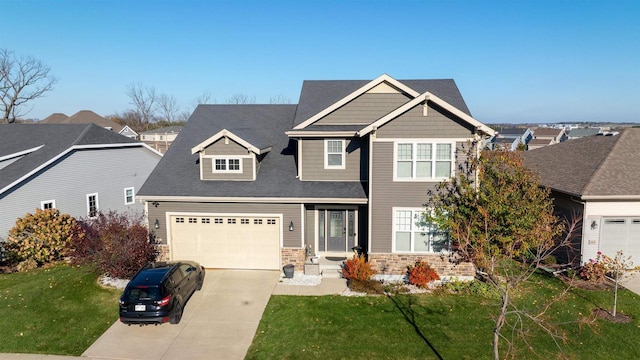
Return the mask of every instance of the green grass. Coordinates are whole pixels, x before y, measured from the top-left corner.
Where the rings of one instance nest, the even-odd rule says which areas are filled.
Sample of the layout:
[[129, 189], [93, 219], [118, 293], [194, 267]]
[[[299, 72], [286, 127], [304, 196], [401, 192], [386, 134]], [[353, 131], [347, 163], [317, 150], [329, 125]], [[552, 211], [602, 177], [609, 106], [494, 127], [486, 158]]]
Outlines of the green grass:
[[97, 275], [86, 268], [67, 265], [57, 265], [52, 267], [23, 273], [0, 274], [0, 353], [36, 353], [74, 355], [81, 355], [118, 317], [117, 297], [121, 294], [118, 290], [101, 288], [97, 283]]
[[[447, 294], [443, 292], [434, 294], [354, 297], [328, 296], [316, 297], [272, 296], [247, 355], [248, 359], [492, 359], [492, 339], [493, 317], [498, 311], [498, 300], [474, 295]], [[624, 325], [593, 319], [592, 310], [597, 307], [608, 308], [612, 306], [613, 294], [609, 291], [590, 291], [574, 289], [561, 301], [555, 303], [544, 316], [556, 334], [564, 334], [566, 340], [558, 342], [560, 349], [551, 337], [530, 321], [515, 322], [516, 316], [509, 317], [511, 324], [518, 324], [527, 334], [526, 338], [512, 337], [511, 328], [505, 328], [502, 334], [515, 344], [509, 355], [515, 358], [538, 359], [566, 358], [571, 359], [640, 359], [640, 296], [625, 290], [619, 293], [618, 310], [632, 317], [633, 321]], [[536, 275], [522, 292], [516, 302], [533, 312], [540, 310], [546, 301], [559, 292], [564, 286], [559, 280]], [[506, 341], [502, 341], [501, 356], [507, 355]]]

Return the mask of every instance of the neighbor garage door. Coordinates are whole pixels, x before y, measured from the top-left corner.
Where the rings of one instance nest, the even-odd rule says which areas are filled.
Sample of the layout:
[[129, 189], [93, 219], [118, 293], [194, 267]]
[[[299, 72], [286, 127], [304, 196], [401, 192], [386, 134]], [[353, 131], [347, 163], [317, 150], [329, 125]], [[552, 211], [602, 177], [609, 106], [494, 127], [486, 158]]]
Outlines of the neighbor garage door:
[[176, 260], [194, 260], [209, 268], [250, 269], [280, 269], [280, 219], [276, 217], [211, 216], [190, 216], [171, 216], [171, 259]]
[[609, 256], [614, 257], [617, 251], [622, 250], [625, 256], [632, 256], [631, 260], [636, 264], [640, 264], [640, 217], [612, 217], [603, 219], [602, 231], [600, 245], [600, 251]]

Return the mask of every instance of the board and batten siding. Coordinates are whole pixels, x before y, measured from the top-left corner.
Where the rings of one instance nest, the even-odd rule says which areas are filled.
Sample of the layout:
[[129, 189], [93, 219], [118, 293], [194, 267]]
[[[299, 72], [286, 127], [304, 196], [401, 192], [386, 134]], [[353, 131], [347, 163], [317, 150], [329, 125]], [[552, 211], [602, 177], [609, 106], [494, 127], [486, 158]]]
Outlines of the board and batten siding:
[[244, 156], [248, 155], [249, 150], [244, 147], [231, 139], [229, 139], [228, 144], [225, 144], [225, 140], [226, 139], [222, 138], [211, 144], [205, 148], [203, 154], [206, 155], [227, 155]]
[[345, 169], [324, 169], [325, 153], [325, 139], [300, 139], [302, 146], [302, 158], [300, 164], [302, 168], [302, 173], [301, 180], [306, 181], [357, 181], [366, 180], [367, 172], [365, 168], [367, 163], [368, 150], [362, 148], [362, 144], [367, 144], [367, 141], [363, 141], [355, 138], [347, 138], [345, 142], [346, 151], [345, 156]]
[[145, 207], [139, 202], [125, 206], [124, 189], [132, 186], [136, 194], [160, 159], [159, 155], [143, 147], [132, 147], [130, 148], [94, 149], [76, 151], [46, 168], [29, 181], [0, 198], [0, 238], [5, 238], [9, 229], [15, 225], [16, 218], [24, 216], [27, 212], [32, 213], [41, 206], [41, 201], [54, 200], [57, 209], [76, 218], [87, 218], [87, 194], [97, 193], [99, 210], [105, 212], [112, 210], [120, 212], [135, 211], [142, 213]]
[[[155, 207], [149, 204], [148, 208], [149, 218], [149, 222], [152, 228], [156, 218], [159, 220], [159, 227], [156, 231], [156, 235], [161, 244], [167, 244], [167, 218], [166, 213], [179, 213], [198, 214], [195, 216], [208, 216], [212, 214], [224, 214], [238, 216], [242, 216], [242, 214], [282, 214], [282, 224], [283, 241], [284, 247], [301, 247], [302, 231], [300, 204], [280, 204], [258, 203], [215, 203], [193, 202], [159, 202], [159, 206]], [[294, 222], [294, 231], [289, 231], [289, 226], [290, 222]]]
[[[373, 141], [372, 146], [372, 177], [370, 183], [371, 190], [369, 207], [371, 212], [370, 235], [370, 253], [393, 253], [392, 244], [394, 207], [417, 208], [423, 208], [429, 199], [428, 192], [436, 189], [438, 181], [407, 181], [395, 182], [393, 173], [394, 153], [394, 142], [388, 141]], [[456, 142], [456, 149], [458, 163], [465, 162], [467, 142]]]
[[337, 125], [360, 124], [369, 124], [377, 120], [410, 100], [409, 96], [399, 93], [365, 93], [356, 98], [314, 123], [314, 125]]
[[464, 138], [471, 137], [473, 129], [470, 125], [459, 120], [454, 116], [429, 102], [429, 106], [426, 118], [423, 114], [423, 105], [418, 105], [378, 128], [376, 134], [377, 138]]
[[237, 180], [252, 181], [254, 177], [254, 172], [255, 170], [253, 158], [241, 158], [242, 164], [242, 173], [227, 173], [221, 172], [213, 173], [213, 163], [214, 161], [212, 157], [204, 157], [201, 159], [202, 163], [202, 180]]

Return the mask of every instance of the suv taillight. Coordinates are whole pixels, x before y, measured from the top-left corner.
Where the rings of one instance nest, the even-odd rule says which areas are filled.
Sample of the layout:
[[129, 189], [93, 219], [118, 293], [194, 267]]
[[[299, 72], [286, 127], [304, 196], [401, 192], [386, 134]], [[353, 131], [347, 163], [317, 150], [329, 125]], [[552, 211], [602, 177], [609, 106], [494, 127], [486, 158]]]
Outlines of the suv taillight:
[[167, 295], [166, 297], [160, 300], [154, 302], [159, 306], [164, 306], [168, 305], [171, 298], [171, 295]]

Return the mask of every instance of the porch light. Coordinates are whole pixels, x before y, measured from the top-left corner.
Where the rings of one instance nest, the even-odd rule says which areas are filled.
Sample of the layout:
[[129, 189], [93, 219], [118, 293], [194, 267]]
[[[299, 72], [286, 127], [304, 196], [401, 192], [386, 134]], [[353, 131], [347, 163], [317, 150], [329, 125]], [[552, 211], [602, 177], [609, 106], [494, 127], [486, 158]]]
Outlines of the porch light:
[[594, 219], [591, 223], [591, 229], [593, 230], [597, 229], [598, 225], [596, 221]]
[[159, 229], [160, 225], [159, 220], [157, 219], [155, 219], [155, 221], [154, 225], [155, 229]]
[[291, 221], [289, 225], [289, 231], [293, 231], [294, 229], [294, 225], [292, 221]]

